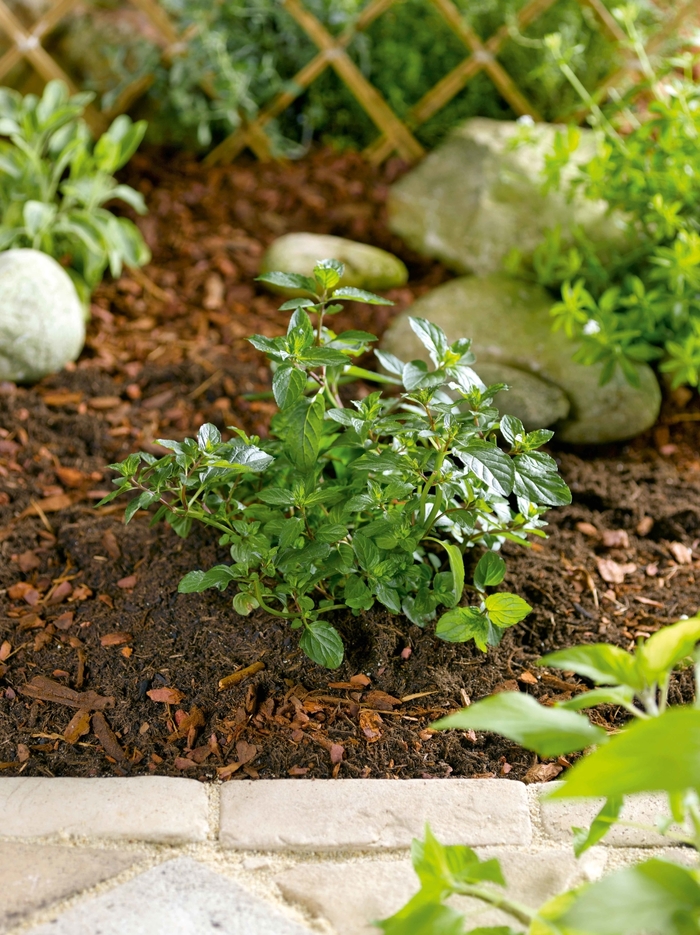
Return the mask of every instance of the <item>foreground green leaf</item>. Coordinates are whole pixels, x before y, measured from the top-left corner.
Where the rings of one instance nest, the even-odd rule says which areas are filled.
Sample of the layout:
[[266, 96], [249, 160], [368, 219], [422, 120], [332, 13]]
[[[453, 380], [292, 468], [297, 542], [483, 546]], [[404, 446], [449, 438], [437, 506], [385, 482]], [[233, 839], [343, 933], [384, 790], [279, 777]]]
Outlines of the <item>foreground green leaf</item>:
[[[607, 738], [606, 732], [590, 723], [586, 717], [565, 710], [545, 707], [539, 704], [528, 694], [517, 692], [502, 692], [486, 698], [456, 713], [443, 718], [431, 725], [433, 729], [485, 730], [497, 733], [533, 751], [545, 759], [578, 751], [597, 743], [604, 743]], [[589, 793], [595, 796], [602, 793]]]

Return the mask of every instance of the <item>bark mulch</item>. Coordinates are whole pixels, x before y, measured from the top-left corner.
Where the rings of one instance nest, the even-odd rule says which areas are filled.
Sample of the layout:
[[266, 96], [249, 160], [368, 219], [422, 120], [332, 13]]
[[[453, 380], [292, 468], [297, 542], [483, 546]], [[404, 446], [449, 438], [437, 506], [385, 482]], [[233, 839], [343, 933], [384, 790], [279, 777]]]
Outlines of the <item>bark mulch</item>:
[[[501, 738], [471, 732], [431, 733], [429, 726], [438, 716], [497, 690], [521, 690], [553, 703], [586, 686], [572, 674], [542, 670], [534, 663], [545, 651], [579, 642], [607, 640], [625, 647], [700, 606], [700, 473], [698, 397], [682, 390], [668, 396], [657, 428], [629, 444], [592, 450], [552, 449], [574, 494], [572, 506], [550, 512], [549, 539], [527, 551], [508, 546], [506, 586], [529, 600], [534, 612], [485, 657], [471, 645], [451, 645], [379, 608], [358, 618], [340, 612], [335, 620], [347, 645], [347, 659], [332, 674], [310, 663], [297, 648], [297, 634], [262, 613], [238, 617], [225, 594], [177, 595], [179, 577], [227, 558], [209, 533], [198, 529], [184, 542], [165, 527], [150, 528], [145, 513], [124, 528], [121, 505], [93, 506], [110, 487], [108, 465], [136, 449], [159, 451], [156, 438], [190, 436], [204, 420], [265, 435], [272, 410], [266, 361], [244, 339], [253, 332], [276, 335], [287, 323], [275, 300], [253, 284], [264, 247], [285, 231], [308, 230], [338, 234], [386, 247], [408, 262], [409, 285], [390, 294], [395, 308], [348, 308], [339, 324], [381, 334], [391, 317], [450, 275], [444, 268], [413, 255], [387, 231], [384, 206], [388, 184], [403, 170], [399, 162], [374, 170], [356, 155], [320, 149], [294, 165], [247, 163], [208, 170], [186, 156], [155, 152], [136, 156], [124, 178], [145, 194], [151, 213], [139, 222], [154, 254], [150, 266], [103, 285], [95, 295], [87, 345], [78, 364], [30, 389], [0, 383], [0, 767], [6, 775], [184, 775], [198, 778], [465, 777], [555, 778], [567, 761], [545, 762]], [[690, 697], [690, 678], [684, 673], [672, 684], [671, 701]], [[610, 707], [592, 714], [603, 724], [617, 724], [620, 712]]]

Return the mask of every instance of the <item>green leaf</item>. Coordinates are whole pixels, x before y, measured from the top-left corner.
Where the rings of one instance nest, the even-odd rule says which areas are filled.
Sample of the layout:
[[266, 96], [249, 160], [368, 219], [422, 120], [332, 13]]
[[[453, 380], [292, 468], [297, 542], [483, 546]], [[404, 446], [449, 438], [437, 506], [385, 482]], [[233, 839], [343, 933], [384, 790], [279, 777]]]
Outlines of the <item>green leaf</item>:
[[272, 271], [258, 276], [255, 280], [286, 289], [304, 290], [315, 297], [317, 290], [317, 284], [314, 279], [300, 274]]
[[313, 469], [317, 462], [323, 430], [325, 407], [323, 398], [319, 393], [312, 401], [302, 398], [293, 406], [286, 410], [289, 420], [286, 425], [286, 450], [293, 464], [303, 472], [308, 472]]
[[571, 492], [559, 474], [554, 471], [535, 470], [532, 465], [532, 455], [519, 455], [513, 458], [514, 474], [513, 492], [517, 495], [534, 503], [561, 506], [571, 503]]
[[460, 601], [463, 593], [465, 580], [464, 561], [462, 553], [458, 546], [447, 542], [441, 542], [447, 552], [453, 579], [453, 588], [456, 603]]
[[362, 568], [368, 571], [372, 571], [380, 560], [380, 553], [373, 541], [366, 536], [358, 532], [353, 535], [352, 546], [355, 553]]
[[29, 200], [24, 203], [23, 212], [24, 223], [29, 237], [34, 237], [54, 220], [57, 213], [57, 209], [56, 205], [32, 200]]
[[531, 612], [532, 608], [526, 601], [516, 595], [508, 593], [496, 593], [488, 596], [485, 600], [486, 611], [494, 625], [503, 628], [512, 626], [520, 622]]
[[343, 595], [345, 603], [351, 608], [357, 610], [363, 610], [370, 609], [374, 603], [374, 598], [369, 588], [362, 577], [352, 573], [347, 579], [344, 588]]
[[448, 342], [445, 334], [440, 327], [422, 318], [414, 317], [409, 316], [408, 320], [411, 328], [424, 346], [429, 351], [430, 357], [435, 367], [439, 367], [443, 360], [448, 349]]
[[312, 300], [307, 298], [292, 298], [283, 303], [279, 308], [280, 311], [295, 310], [301, 308], [305, 309], [308, 308], [315, 308], [316, 303]]
[[210, 423], [205, 423], [200, 428], [197, 434], [197, 443], [200, 449], [210, 451], [221, 443], [221, 434], [217, 427]]
[[656, 858], [610, 874], [599, 881], [581, 888], [573, 902], [555, 921], [567, 933], [584, 933], [592, 935], [680, 935], [689, 935], [698, 931], [697, 921], [700, 910], [700, 886], [692, 870]]
[[390, 306], [394, 304], [392, 301], [378, 296], [370, 292], [354, 287], [341, 287], [333, 292], [332, 298], [335, 300], [352, 300], [374, 305], [386, 305]]
[[387, 935], [464, 935], [464, 915], [419, 891], [399, 912], [389, 918], [373, 923]]
[[602, 840], [617, 820], [621, 811], [624, 799], [622, 795], [606, 799], [605, 803], [596, 816], [588, 829], [574, 828], [574, 853], [578, 859], [584, 852]]
[[206, 572], [198, 571], [191, 572], [183, 577], [178, 586], [179, 593], [187, 593], [200, 592], [209, 588], [215, 587], [223, 591], [234, 577], [230, 566], [222, 565], [218, 565], [210, 569]]
[[299, 356], [299, 360], [314, 367], [327, 366], [343, 366], [349, 362], [348, 356], [341, 351], [328, 347], [311, 347], [306, 349]]
[[243, 444], [232, 442], [224, 445], [217, 453], [219, 460], [214, 463], [214, 467], [229, 467], [256, 473], [261, 473], [274, 462], [274, 458], [253, 444]]
[[436, 627], [436, 636], [443, 640], [456, 643], [463, 642], [473, 639], [481, 650], [485, 652], [488, 644], [489, 630], [489, 622], [483, 613], [476, 607], [458, 607], [447, 611], [440, 617]]
[[278, 406], [282, 409], [294, 404], [303, 394], [307, 381], [306, 373], [291, 364], [283, 364], [278, 367], [273, 376], [272, 383], [273, 393]]
[[[528, 694], [517, 692], [501, 692], [484, 699], [431, 725], [433, 729], [485, 730], [495, 732], [533, 751], [543, 758], [555, 757], [581, 750], [593, 744], [605, 742], [607, 735], [605, 731], [591, 724], [585, 716], [557, 708], [548, 708], [539, 704]], [[586, 763], [595, 757], [591, 756], [582, 761]], [[596, 752], [598, 756], [607, 746]]]
[[[622, 733], [613, 736], [607, 744], [581, 760], [566, 775], [564, 785], [553, 794], [555, 798], [590, 796], [612, 797], [640, 792], [664, 791], [670, 794], [684, 792], [689, 789], [700, 790], [700, 711], [686, 706], [666, 710], [661, 716], [635, 722]], [[570, 715], [574, 712], [559, 711]]]
[[573, 671], [599, 684], [608, 685], [625, 685], [635, 688], [641, 688], [643, 684], [637, 671], [634, 658], [619, 647], [604, 643], [598, 643], [556, 651], [541, 658], [537, 664]]
[[468, 468], [490, 488], [494, 488], [499, 493], [507, 497], [513, 489], [514, 475], [513, 460], [493, 443], [478, 439], [473, 439], [464, 447], [455, 452]]
[[609, 704], [629, 707], [633, 703], [635, 694], [634, 689], [626, 686], [615, 686], [608, 688], [600, 688], [582, 692], [568, 700], [558, 703], [557, 707], [575, 711], [587, 709], [602, 704]]
[[287, 335], [298, 334], [302, 335], [303, 346], [306, 348], [314, 344], [315, 334], [313, 326], [306, 311], [302, 308], [297, 308], [291, 317], [288, 326]]
[[314, 276], [323, 289], [329, 290], [334, 288], [339, 282], [344, 272], [344, 265], [338, 261], [333, 259], [326, 259], [318, 262], [313, 270]]
[[502, 886], [506, 883], [498, 859], [481, 860], [473, 849], [462, 845], [443, 845], [433, 834], [430, 827], [426, 824], [424, 841], [413, 839], [411, 847], [412, 864], [424, 891], [439, 893], [455, 888], [455, 884], [463, 883], [470, 884], [489, 882]]
[[648, 682], [661, 681], [672, 671], [675, 666], [691, 655], [700, 637], [700, 617], [697, 616], [664, 628], [651, 635], [638, 649], [636, 653], [638, 663]]
[[295, 502], [294, 494], [289, 490], [282, 488], [268, 488], [258, 493], [258, 498], [265, 503], [273, 505], [288, 506], [293, 506]]
[[515, 444], [516, 439], [519, 435], [522, 439], [525, 435], [525, 431], [524, 426], [521, 420], [511, 415], [503, 415], [500, 421], [500, 430], [503, 436], [511, 445]]
[[497, 553], [493, 551], [489, 551], [484, 553], [477, 564], [474, 574], [474, 584], [477, 589], [484, 591], [486, 587], [491, 587], [496, 586], [501, 583], [505, 575], [506, 565], [502, 557]]
[[321, 620], [317, 620], [306, 624], [300, 640], [300, 646], [303, 651], [311, 660], [328, 669], [336, 669], [341, 665], [344, 655], [344, 647], [338, 631], [328, 622]]

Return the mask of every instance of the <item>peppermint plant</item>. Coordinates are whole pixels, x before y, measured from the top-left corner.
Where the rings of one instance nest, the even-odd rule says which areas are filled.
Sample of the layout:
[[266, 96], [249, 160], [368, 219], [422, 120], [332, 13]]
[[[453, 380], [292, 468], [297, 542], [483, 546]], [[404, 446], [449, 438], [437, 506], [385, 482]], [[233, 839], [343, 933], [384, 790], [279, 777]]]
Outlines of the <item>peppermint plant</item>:
[[[270, 438], [250, 437], [232, 426], [227, 441], [213, 424], [203, 425], [195, 439], [159, 441], [170, 453], [160, 458], [140, 451], [115, 466], [117, 488], [102, 503], [120, 494], [135, 493], [126, 510], [127, 522], [139, 509], [155, 508], [154, 522], [163, 519], [184, 537], [195, 521], [213, 527], [232, 561], [187, 574], [178, 587], [182, 593], [234, 586], [233, 607], [242, 616], [258, 610], [286, 620], [300, 632], [300, 647], [313, 661], [333, 669], [343, 660], [343, 642], [328, 616], [343, 609], [359, 616], [377, 604], [423, 628], [437, 621], [436, 636], [455, 643], [473, 640], [483, 651], [499, 642], [505, 629], [520, 622], [531, 608], [517, 595], [487, 592], [503, 582], [506, 567], [498, 551], [506, 539], [527, 546], [528, 535], [542, 536], [546, 507], [570, 503], [570, 493], [550, 456], [538, 449], [552, 437], [551, 431], [526, 432], [518, 418], [499, 416], [492, 399], [504, 384], [485, 386], [471, 367], [474, 361], [468, 338], [450, 344], [441, 329], [421, 318], [411, 318], [411, 326], [431, 354], [432, 368], [420, 360], [404, 362], [384, 352], [374, 351], [385, 373], [368, 371], [353, 363], [377, 338], [361, 330], [334, 332], [329, 323], [345, 301], [391, 304], [372, 293], [339, 285], [344, 266], [332, 259], [317, 264], [312, 277], [273, 271], [260, 280], [303, 293], [280, 306], [291, 313], [286, 334], [273, 338], [255, 334], [250, 343], [268, 356], [272, 369], [272, 390], [279, 409], [272, 420]], [[342, 387], [360, 377], [391, 388], [391, 395], [377, 391], [346, 403]], [[472, 585], [465, 589], [464, 554], [476, 546], [487, 550], [476, 566]]]

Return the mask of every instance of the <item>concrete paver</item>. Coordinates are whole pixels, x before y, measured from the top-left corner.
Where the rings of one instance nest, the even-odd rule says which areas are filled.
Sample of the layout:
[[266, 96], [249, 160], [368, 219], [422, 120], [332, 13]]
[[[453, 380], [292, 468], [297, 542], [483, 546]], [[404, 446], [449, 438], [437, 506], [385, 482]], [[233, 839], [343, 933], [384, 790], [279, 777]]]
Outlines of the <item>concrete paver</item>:
[[172, 844], [206, 840], [208, 832], [208, 799], [205, 787], [195, 780], [149, 776], [125, 778], [30, 778], [16, 777], [0, 779], [0, 832], [7, 837], [30, 837], [56, 835], [67, 837], [89, 836], [115, 840], [129, 840]]
[[[418, 890], [419, 884], [410, 861], [369, 860], [318, 865], [301, 865], [277, 875], [275, 881], [286, 898], [301, 905], [314, 915], [328, 921], [338, 935], [370, 935], [379, 931], [370, 923], [395, 913]], [[560, 849], [528, 855], [496, 848], [478, 849], [480, 857], [497, 857], [500, 861], [508, 886], [509, 895], [535, 908], [552, 896], [566, 888], [596, 877], [603, 871], [606, 855], [599, 849], [592, 850], [578, 862], [570, 849]], [[517, 930], [518, 926], [511, 917], [499, 911], [486, 909], [477, 901], [460, 897], [451, 899], [450, 906], [467, 913], [468, 927], [509, 925]]]
[[409, 847], [413, 837], [422, 836], [426, 821], [442, 843], [458, 843], [470, 845], [530, 844], [532, 833], [525, 785], [515, 781], [454, 779], [446, 781], [424, 780], [389, 781], [385, 780], [293, 781], [242, 781], [229, 783], [222, 787], [220, 841], [225, 848], [268, 850], [311, 850], [384, 849]]
[[286, 918], [273, 908], [232, 881], [189, 858], [179, 858], [159, 865], [101, 895], [68, 909], [54, 921], [31, 929], [26, 935], [211, 935], [310, 935], [310, 930]]
[[1, 842], [0, 847], [0, 878], [2, 889], [0, 904], [0, 934], [35, 912], [117, 875], [137, 862], [141, 856], [139, 852], [51, 846], [10, 842]]

